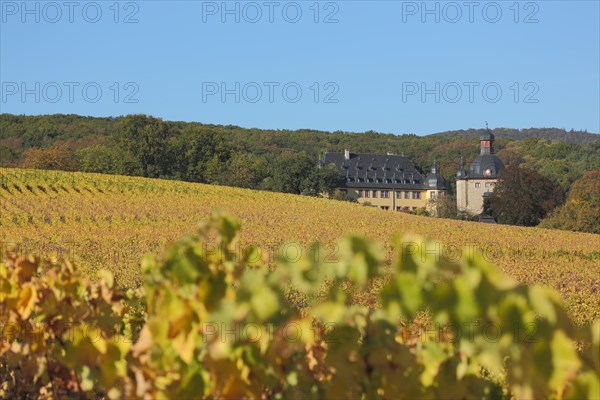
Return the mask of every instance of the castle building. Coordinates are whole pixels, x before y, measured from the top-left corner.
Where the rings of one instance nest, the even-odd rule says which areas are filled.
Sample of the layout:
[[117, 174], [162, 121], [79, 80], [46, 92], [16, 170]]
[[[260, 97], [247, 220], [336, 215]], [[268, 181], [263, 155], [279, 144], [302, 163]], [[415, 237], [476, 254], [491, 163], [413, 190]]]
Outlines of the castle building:
[[346, 150], [342, 153], [333, 153], [327, 152], [320, 160], [320, 166], [334, 164], [338, 170], [341, 177], [339, 191], [349, 197], [355, 199], [362, 204], [370, 204], [385, 210], [400, 211], [414, 211], [420, 208], [425, 208], [436, 213], [431, 209], [435, 199], [446, 195], [446, 183], [444, 179], [439, 173], [438, 167], [434, 164], [429, 175], [423, 176], [406, 157], [390, 153], [385, 154], [353, 153]]
[[499, 173], [504, 169], [504, 165], [500, 158], [494, 154], [493, 141], [494, 143], [494, 134], [488, 129], [486, 123], [486, 131], [480, 137], [480, 153], [471, 164], [467, 172], [461, 159], [461, 167], [456, 176], [456, 188], [457, 208], [459, 212], [467, 213], [473, 215], [480, 215], [483, 211], [484, 200], [493, 191], [498, 178]]

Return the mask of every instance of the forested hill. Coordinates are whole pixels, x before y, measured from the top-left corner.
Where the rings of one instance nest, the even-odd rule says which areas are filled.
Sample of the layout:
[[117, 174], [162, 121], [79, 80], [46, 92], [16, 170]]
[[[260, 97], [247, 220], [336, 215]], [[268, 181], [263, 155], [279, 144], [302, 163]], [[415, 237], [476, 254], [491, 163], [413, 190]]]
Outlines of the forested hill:
[[[492, 130], [496, 138], [506, 138], [518, 140], [533, 138], [561, 141], [566, 143], [577, 144], [597, 143], [600, 142], [600, 135], [583, 131], [567, 130], [556, 128], [534, 128], [524, 129], [496, 128]], [[460, 137], [470, 139], [477, 139], [484, 129], [470, 129], [466, 130], [462, 130], [448, 131], [434, 134], [431, 136], [452, 137]]]
[[[83, 140], [92, 141], [115, 132], [122, 117], [89, 117], [70, 114], [60, 114], [35, 116], [0, 114], [0, 140], [19, 139], [25, 147], [39, 146], [48, 139], [59, 139], [71, 141]], [[226, 131], [235, 135], [236, 140], [244, 140], [235, 133], [241, 133], [256, 142], [268, 141], [277, 147], [290, 147], [294, 149], [301, 143], [331, 145], [342, 144], [362, 148], [367, 143], [377, 146], [381, 142], [394, 137], [416, 137], [410, 134], [400, 136], [369, 131], [364, 133], [339, 131], [331, 132], [303, 129], [294, 131], [286, 130], [271, 130], [251, 128], [243, 128], [231, 125], [216, 125], [193, 123], [221, 131]], [[550, 140], [573, 144], [600, 143], [600, 134], [555, 128], [532, 128], [526, 129], [494, 128], [493, 132], [497, 139], [505, 138], [519, 140], [533, 138]], [[463, 130], [447, 131], [424, 136], [425, 138], [450, 137], [457, 137], [476, 140], [484, 129], [469, 129]], [[183, 127], [192, 123], [167, 121], [171, 125]]]
[[[468, 164], [479, 154], [478, 137], [482, 130], [453, 131], [424, 136], [385, 134], [372, 131], [357, 133], [337, 131], [327, 132], [312, 130], [273, 130], [161, 120], [147, 116], [108, 117], [100, 118], [75, 115], [53, 115], [31, 116], [0, 114], [0, 166], [46, 169], [54, 169], [166, 178], [253, 188], [269, 188], [273, 190], [296, 193], [306, 192], [304, 178], [313, 168], [319, 156], [326, 151], [339, 152], [345, 149], [356, 152], [405, 154], [421, 172], [427, 172], [435, 160], [439, 164], [444, 177], [453, 183], [461, 158]], [[498, 128], [493, 130], [496, 137], [495, 150], [506, 165], [517, 165], [535, 170], [557, 182], [566, 190], [587, 171], [600, 169], [600, 135], [552, 128], [518, 130]], [[309, 182], [313, 191], [317, 190], [318, 180]], [[291, 175], [295, 183], [290, 185], [286, 178]]]

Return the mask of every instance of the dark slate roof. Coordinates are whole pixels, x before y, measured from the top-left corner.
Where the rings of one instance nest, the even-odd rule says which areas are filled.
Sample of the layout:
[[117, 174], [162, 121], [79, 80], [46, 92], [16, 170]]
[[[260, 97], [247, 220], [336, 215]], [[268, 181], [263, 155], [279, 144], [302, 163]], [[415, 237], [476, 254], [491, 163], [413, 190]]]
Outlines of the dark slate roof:
[[321, 165], [333, 164], [337, 167], [344, 182], [343, 185], [350, 188], [355, 188], [359, 187], [364, 188], [421, 190], [428, 187], [422, 175], [414, 166], [410, 160], [403, 156], [391, 154], [351, 153], [347, 160], [344, 153], [330, 153], [328, 152], [320, 159]]
[[[504, 169], [504, 165], [500, 158], [493, 154], [479, 154], [472, 163], [467, 173], [465, 178], [471, 179], [476, 178], [488, 178], [493, 179], [497, 178], [499, 173]], [[489, 170], [489, 174], [485, 172]]]
[[485, 130], [480, 136], [480, 141], [486, 140], [491, 141], [493, 141], [495, 138], [492, 132], [489, 128], [486, 128], [486, 132]]
[[441, 189], [445, 190], [446, 188], [446, 184], [445, 180], [438, 172], [438, 170], [437, 165], [434, 164], [429, 175], [426, 177], [425, 184], [430, 188]]

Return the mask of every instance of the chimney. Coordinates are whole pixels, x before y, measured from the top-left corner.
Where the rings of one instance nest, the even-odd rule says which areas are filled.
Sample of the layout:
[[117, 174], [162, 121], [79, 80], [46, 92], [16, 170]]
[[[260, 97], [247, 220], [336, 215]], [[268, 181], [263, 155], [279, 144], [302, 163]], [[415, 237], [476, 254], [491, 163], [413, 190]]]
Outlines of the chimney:
[[344, 152], [344, 156], [345, 160], [349, 160], [350, 158], [350, 152], [349, 150], [345, 150]]

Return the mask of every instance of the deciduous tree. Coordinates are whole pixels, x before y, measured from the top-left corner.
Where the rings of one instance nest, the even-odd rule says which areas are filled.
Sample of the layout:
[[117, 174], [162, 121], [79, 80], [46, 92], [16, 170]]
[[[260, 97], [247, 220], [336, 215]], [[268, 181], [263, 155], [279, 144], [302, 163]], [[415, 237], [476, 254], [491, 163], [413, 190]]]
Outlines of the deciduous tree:
[[566, 203], [551, 216], [541, 223], [542, 227], [556, 228], [561, 229], [595, 233], [600, 233], [600, 170], [595, 170], [586, 173], [583, 177], [574, 183]]
[[498, 182], [486, 206], [499, 223], [529, 226], [535, 226], [553, 210], [564, 202], [564, 194], [561, 188], [551, 180], [543, 176], [536, 171], [518, 167], [508, 167], [501, 174]]
[[65, 144], [56, 144], [47, 148], [31, 148], [25, 151], [18, 166], [23, 168], [46, 169], [52, 169], [68, 171], [75, 170], [77, 167], [72, 150]]
[[158, 177], [168, 169], [169, 161], [167, 156], [166, 145], [169, 132], [167, 125], [160, 119], [144, 115], [129, 115], [122, 120], [120, 132], [120, 138], [123, 145], [138, 159], [142, 169], [142, 175], [145, 177]]

